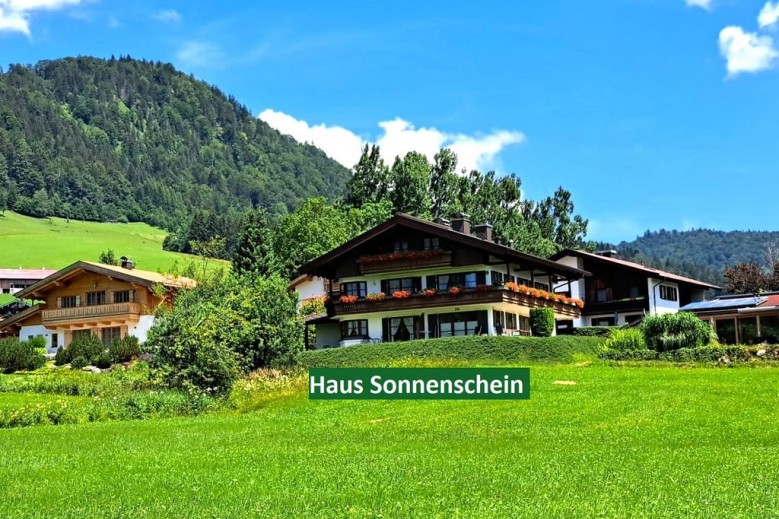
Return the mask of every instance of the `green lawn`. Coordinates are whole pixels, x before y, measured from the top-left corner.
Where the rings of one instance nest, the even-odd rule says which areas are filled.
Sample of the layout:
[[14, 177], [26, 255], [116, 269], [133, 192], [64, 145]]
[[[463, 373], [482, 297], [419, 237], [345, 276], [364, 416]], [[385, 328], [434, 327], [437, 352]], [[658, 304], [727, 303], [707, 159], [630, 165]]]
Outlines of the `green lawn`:
[[[174, 419], [34, 427], [0, 430], [0, 517], [393, 517], [415, 516], [472, 517], [772, 517], [779, 508], [779, 369], [767, 367], [613, 367], [599, 364], [531, 365], [532, 396], [530, 401], [308, 401], [304, 388], [283, 391], [259, 411]], [[572, 387], [552, 384], [557, 379], [577, 382]]]
[[169, 269], [178, 258], [181, 265], [188, 262], [192, 256], [164, 251], [161, 246], [167, 232], [141, 223], [124, 224], [88, 222], [55, 218], [33, 218], [6, 211], [4, 216], [0, 216], [0, 268], [36, 268], [59, 269], [79, 260], [97, 261], [101, 252], [112, 248], [118, 256], [127, 255], [135, 261], [137, 268], [154, 271]]

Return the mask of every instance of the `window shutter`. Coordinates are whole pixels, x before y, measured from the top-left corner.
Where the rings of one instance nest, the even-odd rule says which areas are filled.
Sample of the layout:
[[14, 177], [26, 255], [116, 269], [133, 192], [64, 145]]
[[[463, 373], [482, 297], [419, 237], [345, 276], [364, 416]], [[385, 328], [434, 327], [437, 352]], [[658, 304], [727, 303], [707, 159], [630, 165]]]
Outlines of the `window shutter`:
[[135, 290], [129, 290], [129, 302], [134, 302], [134, 294]]
[[79, 295], [77, 295], [76, 297], [75, 295], [76, 301], [76, 307], [80, 307], [81, 305], [81, 299]]
[[115, 293], [114, 291], [110, 291], [109, 294], [108, 302], [109, 304], [113, 304], [115, 301]]
[[387, 280], [382, 280], [381, 283], [381, 291], [385, 293], [385, 294], [388, 293], [388, 284]]
[[57, 307], [58, 309], [62, 308], [62, 299], [63, 298], [59, 297], [57, 299]]

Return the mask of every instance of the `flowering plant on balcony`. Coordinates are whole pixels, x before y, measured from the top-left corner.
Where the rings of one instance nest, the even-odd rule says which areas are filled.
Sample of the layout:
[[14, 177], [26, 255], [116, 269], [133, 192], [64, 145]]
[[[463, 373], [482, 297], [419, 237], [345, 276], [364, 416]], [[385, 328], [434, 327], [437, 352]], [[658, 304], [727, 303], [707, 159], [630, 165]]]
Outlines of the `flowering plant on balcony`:
[[520, 289], [519, 285], [515, 282], [508, 282], [504, 284], [505, 288], [514, 292], [518, 292], [521, 290]]
[[392, 297], [396, 299], [403, 299], [407, 298], [411, 296], [411, 292], [409, 291], [404, 290], [400, 290], [392, 293]]
[[364, 265], [376, 263], [385, 263], [402, 260], [415, 260], [419, 259], [424, 260], [431, 259], [442, 256], [448, 253], [448, 251], [441, 249], [427, 249], [429, 250], [413, 251], [401, 251], [369, 256], [363, 256], [358, 259], [358, 262]]
[[435, 288], [428, 288], [426, 289], [420, 290], [417, 294], [421, 296], [430, 297], [435, 296], [438, 292]]
[[329, 300], [329, 296], [325, 295], [321, 296], [316, 296], [301, 300], [300, 311], [301, 315], [311, 315], [325, 312], [325, 305]]
[[359, 298], [357, 295], [341, 295], [339, 299], [339, 302], [343, 304], [352, 304], [356, 303]]
[[366, 300], [372, 303], [376, 303], [382, 301], [386, 298], [386, 294], [383, 292], [380, 292], [376, 293], [371, 293], [366, 296]]
[[463, 289], [463, 287], [459, 286], [453, 286], [448, 289], [448, 293], [451, 295], [458, 295], [462, 293]]

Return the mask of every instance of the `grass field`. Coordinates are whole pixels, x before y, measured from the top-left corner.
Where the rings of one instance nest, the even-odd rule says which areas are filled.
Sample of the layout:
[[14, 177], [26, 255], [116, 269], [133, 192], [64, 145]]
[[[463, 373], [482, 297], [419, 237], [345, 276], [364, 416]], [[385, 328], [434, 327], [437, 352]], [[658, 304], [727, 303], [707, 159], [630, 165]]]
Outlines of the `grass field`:
[[[308, 401], [304, 386], [286, 387], [257, 411], [160, 420], [31, 427], [0, 431], [0, 517], [409, 517], [772, 517], [779, 511], [779, 372], [776, 368], [646, 367], [612, 367], [598, 362], [557, 365], [531, 363], [532, 397], [527, 401]], [[576, 385], [554, 385], [557, 380], [575, 381]]]
[[119, 224], [76, 221], [72, 220], [68, 222], [61, 218], [41, 219], [33, 218], [6, 211], [4, 216], [0, 216], [0, 268], [36, 268], [59, 269], [79, 260], [97, 261], [101, 252], [112, 248], [117, 256], [127, 255], [134, 260], [137, 268], [154, 271], [167, 271], [178, 258], [180, 264], [186, 264], [193, 256], [164, 251], [161, 246], [167, 232], [141, 223]]

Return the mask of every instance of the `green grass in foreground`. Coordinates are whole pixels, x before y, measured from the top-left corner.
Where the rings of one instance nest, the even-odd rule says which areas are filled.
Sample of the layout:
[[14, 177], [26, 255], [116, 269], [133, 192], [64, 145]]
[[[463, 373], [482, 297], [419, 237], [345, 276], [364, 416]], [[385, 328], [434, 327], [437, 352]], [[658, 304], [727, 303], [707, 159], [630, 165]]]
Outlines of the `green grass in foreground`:
[[[374, 517], [432, 516], [505, 517], [771, 517], [779, 510], [779, 370], [771, 368], [612, 367], [597, 363], [590, 365], [531, 365], [532, 397], [527, 401], [308, 401], [304, 387], [288, 387], [257, 412], [159, 420], [0, 430], [0, 517]], [[577, 382], [572, 387], [552, 384], [557, 379]]]
[[178, 258], [180, 265], [188, 263], [192, 256], [162, 250], [162, 244], [167, 232], [142, 223], [125, 224], [88, 222], [55, 218], [33, 218], [6, 211], [4, 216], [0, 216], [0, 268], [36, 268], [59, 269], [79, 260], [97, 261], [101, 252], [112, 248], [117, 256], [128, 255], [135, 261], [137, 268], [154, 271], [167, 271]]

